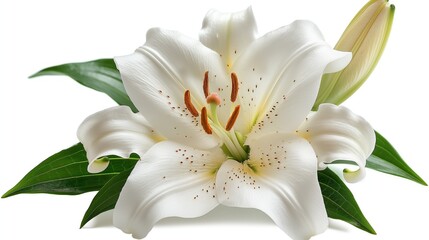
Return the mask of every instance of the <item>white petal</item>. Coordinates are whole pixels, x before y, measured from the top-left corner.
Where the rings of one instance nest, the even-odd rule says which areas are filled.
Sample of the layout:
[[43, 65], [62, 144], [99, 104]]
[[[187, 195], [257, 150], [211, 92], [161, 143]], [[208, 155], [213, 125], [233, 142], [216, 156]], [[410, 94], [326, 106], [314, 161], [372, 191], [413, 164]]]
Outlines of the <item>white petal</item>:
[[254, 141], [254, 144], [250, 146], [250, 159], [243, 164], [233, 160], [229, 160], [222, 165], [217, 174], [216, 183], [219, 202], [228, 206], [251, 208], [257, 208], [269, 215], [275, 223], [293, 239], [308, 239], [312, 236], [322, 232], [327, 229], [328, 225], [327, 215], [317, 177], [317, 159], [311, 146], [306, 140], [294, 135], [286, 135], [274, 134]]
[[83, 145], [87, 153], [87, 157], [89, 161], [88, 171], [92, 173], [100, 172], [106, 169], [109, 163], [108, 161], [96, 161], [101, 157], [111, 155], [116, 155], [124, 158], [129, 157], [131, 153], [136, 153], [141, 156], [152, 146], [162, 138], [159, 134], [155, 133], [141, 114], [132, 112], [130, 108], [125, 106], [119, 106], [106, 109], [96, 113], [86, 118], [79, 127], [77, 133], [78, 138]]
[[325, 163], [330, 163], [336, 160], [348, 160], [356, 162], [359, 167], [359, 171], [345, 171], [344, 174], [346, 180], [350, 182], [355, 182], [361, 180], [365, 175], [365, 170], [366, 160], [370, 155], [374, 149], [375, 143], [375, 134], [373, 129], [367, 121], [353, 113], [348, 109], [344, 107], [331, 104], [322, 104], [317, 112], [311, 114], [308, 119], [299, 129], [299, 134], [308, 139], [318, 156], [319, 166], [322, 170], [326, 167]]
[[142, 238], [146, 236], [156, 222], [164, 218], [174, 216], [188, 218], [196, 217], [204, 215], [218, 205], [215, 192], [215, 173], [225, 159], [225, 156], [219, 148], [212, 150], [199, 150], [183, 145], [168, 141], [155, 144], [142, 158], [142, 160], [138, 163], [125, 184], [114, 210], [114, 225], [127, 233], [132, 233], [133, 237], [138, 238]]
[[227, 68], [231, 68], [239, 55], [243, 53], [246, 48], [253, 42], [257, 34], [257, 27], [251, 6], [245, 10], [233, 13], [226, 13], [212, 10], [207, 13], [204, 19], [202, 28], [200, 32], [200, 41], [206, 46], [219, 53]]
[[212, 87], [217, 89], [217, 85], [222, 86], [226, 85], [227, 77], [218, 54], [207, 48], [199, 42], [189, 38], [177, 32], [159, 29], [150, 29], [147, 34], [147, 41], [144, 46], [137, 49], [135, 53], [128, 56], [114, 58], [121, 75], [127, 92], [135, 105], [155, 129], [168, 139], [180, 142], [194, 147], [207, 149], [215, 146], [219, 143], [213, 136], [205, 134], [200, 124], [200, 119], [191, 115], [184, 103], [184, 92], [190, 89], [195, 107], [200, 111], [205, 101], [202, 87], [205, 72], [209, 71]]
[[290, 132], [295, 130], [308, 114], [316, 98], [322, 74], [327, 72], [338, 71], [347, 65], [351, 58], [350, 53], [334, 51], [324, 40], [318, 29], [313, 23], [306, 21], [295, 21], [294, 23], [271, 32], [256, 40], [237, 61], [233, 69], [240, 80], [239, 100], [242, 108], [236, 125], [238, 130], [245, 133], [250, 131], [251, 127], [255, 125], [254, 133], [268, 134], [275, 132]]

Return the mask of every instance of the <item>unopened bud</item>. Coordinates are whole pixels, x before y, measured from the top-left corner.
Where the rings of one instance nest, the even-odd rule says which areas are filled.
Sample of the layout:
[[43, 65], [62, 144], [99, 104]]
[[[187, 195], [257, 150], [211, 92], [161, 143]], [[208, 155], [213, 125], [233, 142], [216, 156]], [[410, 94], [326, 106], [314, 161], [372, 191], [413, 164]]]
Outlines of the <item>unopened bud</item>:
[[369, 76], [377, 64], [383, 52], [389, 36], [394, 16], [395, 7], [386, 0], [371, 0], [360, 10], [350, 23], [334, 48], [340, 51], [352, 52], [353, 57], [349, 65], [340, 72], [327, 74], [323, 76], [318, 96], [313, 108], [313, 110], [317, 110], [318, 106], [322, 103], [331, 103], [339, 105], [354, 93], [365, 81]]

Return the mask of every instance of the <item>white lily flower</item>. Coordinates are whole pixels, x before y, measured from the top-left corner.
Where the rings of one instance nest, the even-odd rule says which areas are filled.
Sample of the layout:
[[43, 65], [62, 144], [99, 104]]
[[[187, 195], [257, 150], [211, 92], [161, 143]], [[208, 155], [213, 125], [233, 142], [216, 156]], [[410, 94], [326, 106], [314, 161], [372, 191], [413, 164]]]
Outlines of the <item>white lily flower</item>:
[[375, 142], [374, 132], [367, 122], [345, 109], [330, 104], [322, 105], [321, 110], [308, 116], [316, 98], [321, 77], [325, 73], [339, 71], [347, 65], [351, 58], [351, 54], [333, 50], [326, 43], [315, 25], [307, 21], [297, 21], [256, 39], [256, 26], [252, 10], [248, 9], [237, 13], [209, 12], [204, 20], [199, 42], [174, 31], [155, 29], [148, 30], [146, 43], [131, 55], [115, 58], [128, 94], [143, 117], [123, 107], [108, 109], [101, 113], [92, 116], [81, 125], [78, 136], [87, 150], [90, 161], [107, 154], [126, 156], [133, 152], [139, 153], [142, 160], [138, 162], [123, 188], [114, 211], [114, 225], [137, 238], [144, 238], [156, 222], [163, 218], [175, 216], [188, 218], [202, 216], [220, 204], [231, 206], [260, 209], [272, 218], [275, 223], [293, 239], [306, 239], [325, 230], [329, 224], [317, 177], [317, 170], [325, 168], [324, 164], [338, 159], [355, 161], [361, 166], [372, 151]]

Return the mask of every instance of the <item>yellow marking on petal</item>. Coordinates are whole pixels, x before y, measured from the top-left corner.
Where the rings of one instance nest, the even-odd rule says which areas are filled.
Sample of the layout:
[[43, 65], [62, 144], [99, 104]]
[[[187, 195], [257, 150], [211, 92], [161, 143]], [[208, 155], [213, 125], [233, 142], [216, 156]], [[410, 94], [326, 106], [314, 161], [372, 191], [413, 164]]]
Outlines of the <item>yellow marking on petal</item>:
[[308, 141], [311, 141], [311, 137], [310, 132], [308, 129], [302, 129], [300, 130], [296, 130], [296, 133], [300, 136]]

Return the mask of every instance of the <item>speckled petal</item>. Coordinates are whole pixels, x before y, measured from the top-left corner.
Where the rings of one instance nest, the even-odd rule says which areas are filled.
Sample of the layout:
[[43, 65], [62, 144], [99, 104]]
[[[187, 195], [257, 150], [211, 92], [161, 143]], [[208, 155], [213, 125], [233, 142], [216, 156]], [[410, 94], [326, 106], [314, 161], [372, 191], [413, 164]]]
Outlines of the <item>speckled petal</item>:
[[217, 174], [216, 183], [219, 202], [228, 206], [259, 209], [271, 217], [274, 222], [293, 239], [308, 239], [312, 236], [320, 233], [327, 229], [328, 225], [327, 215], [317, 177], [317, 160], [311, 145], [304, 139], [296, 135], [288, 135], [272, 134], [254, 141], [251, 147], [249, 160], [242, 163], [233, 160], [229, 160], [222, 165]]
[[132, 112], [130, 108], [126, 106], [119, 106], [103, 110], [92, 115], [86, 118], [79, 127], [77, 134], [78, 138], [83, 145], [87, 153], [87, 157], [89, 161], [88, 172], [95, 173], [105, 170], [110, 162], [106, 161], [96, 161], [101, 157], [110, 155], [114, 155], [126, 158], [132, 153], [136, 153], [141, 156], [152, 146], [157, 142], [163, 138], [160, 135], [153, 131], [149, 124], [141, 114]]
[[310, 114], [305, 122], [300, 127], [298, 133], [309, 141], [313, 147], [318, 157], [319, 165], [320, 170], [326, 168], [326, 164], [338, 160], [347, 160], [355, 162], [359, 167], [357, 171], [347, 170], [344, 171], [344, 177], [349, 182], [356, 182], [362, 179], [365, 175], [365, 170], [366, 160], [370, 155], [374, 149], [375, 145], [375, 132], [369, 123], [361, 117], [355, 114], [345, 107], [331, 104], [321, 104], [317, 112]]
[[190, 90], [193, 103], [198, 111], [205, 103], [205, 97], [203, 91], [203, 78], [208, 70], [211, 89], [217, 89], [221, 86], [226, 86], [230, 79], [226, 77], [225, 69], [219, 55], [196, 40], [187, 37], [177, 32], [156, 28], [148, 31], [146, 43], [131, 55], [114, 58], [119, 70], [127, 92], [132, 101], [157, 132], [169, 139], [199, 148], [208, 149], [218, 145], [218, 140], [211, 135], [205, 134], [200, 124], [200, 119], [194, 116], [188, 111], [184, 102], [184, 95], [186, 90]]
[[323, 73], [339, 71], [347, 65], [351, 58], [351, 53], [334, 51], [324, 40], [317, 26], [308, 21], [296, 21], [291, 24], [271, 32], [253, 42], [237, 60], [232, 70], [240, 78], [239, 103], [242, 108], [236, 126], [236, 130], [246, 133], [252, 130], [251, 134], [268, 134], [278, 132], [289, 133], [295, 130], [302, 122], [311, 110], [317, 95], [321, 77]]
[[199, 150], [180, 144], [168, 141], [164, 141], [153, 146], [142, 158], [143, 160], [138, 163], [125, 184], [114, 210], [114, 225], [127, 233], [131, 233], [136, 238], [142, 238], [146, 236], [156, 222], [167, 217], [178, 217], [191, 218], [204, 215], [218, 205], [215, 188], [215, 173], [225, 159], [224, 153], [218, 148], [207, 150]]

